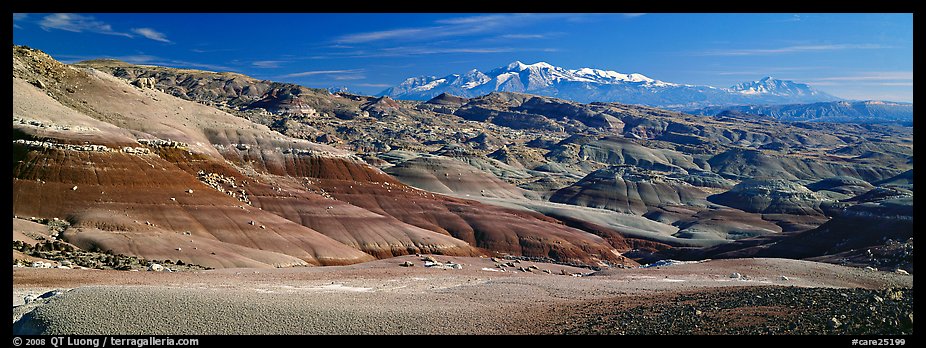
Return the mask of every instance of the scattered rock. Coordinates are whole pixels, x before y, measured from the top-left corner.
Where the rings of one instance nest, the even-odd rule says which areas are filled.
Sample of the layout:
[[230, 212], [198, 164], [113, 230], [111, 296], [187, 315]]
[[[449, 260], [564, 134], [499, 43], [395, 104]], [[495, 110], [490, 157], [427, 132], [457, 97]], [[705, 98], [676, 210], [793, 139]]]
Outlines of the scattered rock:
[[896, 269], [894, 272], [898, 274], [907, 275], [909, 275], [910, 274], [906, 271], [902, 269]]
[[32, 267], [35, 268], [51, 268], [51, 264], [49, 263], [44, 262], [40, 261], [36, 261], [32, 263]]
[[435, 263], [439, 262], [435, 259], [435, 258], [429, 255], [425, 255], [427, 256], [422, 257], [421, 261], [425, 261]]
[[186, 193], [191, 194], [193, 193], [193, 189], [190, 189], [186, 190]]
[[889, 299], [893, 301], [901, 301], [903, 298], [903, 293], [899, 290], [894, 290], [888, 289], [887, 292], [887, 299]]
[[741, 279], [743, 277], [740, 273], [736, 272], [730, 274], [729, 278], [737, 279]]
[[155, 263], [151, 263], [148, 268], [148, 271], [161, 272], [165, 270], [165, 269], [162, 265]]
[[77, 187], [76, 185], [72, 187], [72, 190], [77, 190], [78, 189], [78, 185]]
[[62, 294], [63, 292], [62, 290], [58, 289], [54, 290], [52, 290], [42, 294], [37, 297], [40, 299], [45, 299]]
[[415, 264], [409, 261], [406, 261], [402, 263], [401, 262], [400, 266], [405, 267], [413, 267], [414, 265]]
[[791, 279], [786, 276], [781, 276], [780, 275], [779, 280], [784, 281], [788, 281]]
[[828, 322], [827, 324], [829, 328], [834, 329], [836, 329], [843, 325], [842, 324], [836, 317], [831, 317]]
[[37, 298], [35, 295], [31, 294], [24, 296], [24, 303], [27, 304], [28, 304], [36, 300]]

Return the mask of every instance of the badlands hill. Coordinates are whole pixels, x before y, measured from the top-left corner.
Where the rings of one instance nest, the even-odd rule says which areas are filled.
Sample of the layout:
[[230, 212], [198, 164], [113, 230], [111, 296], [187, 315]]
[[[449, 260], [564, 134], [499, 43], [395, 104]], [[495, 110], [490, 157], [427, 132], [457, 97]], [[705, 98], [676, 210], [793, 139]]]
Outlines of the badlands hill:
[[[898, 189], [912, 194], [913, 128], [891, 125], [784, 122], [753, 115], [698, 116], [655, 108], [614, 103], [581, 103], [523, 93], [499, 92], [464, 98], [445, 93], [425, 102], [347, 94], [255, 79], [238, 74], [134, 65], [104, 59], [67, 66], [36, 50], [14, 46], [14, 216], [68, 223], [58, 237], [74, 246], [153, 259], [170, 259], [211, 267], [256, 267], [345, 264], [414, 253], [478, 256], [509, 255], [601, 267], [644, 261], [665, 255], [736, 255], [732, 251], [824, 229], [805, 236], [822, 242], [813, 252], [790, 253], [773, 249], [762, 255], [839, 261], [828, 256], [885, 246], [888, 241], [865, 237], [847, 250], [826, 247], [856, 233], [838, 217], [897, 197], [880, 193]], [[858, 264], [887, 268], [897, 266], [876, 257]], [[894, 241], [912, 236], [912, 226], [900, 224]]]
[[405, 254], [434, 253], [453, 255], [478, 255], [503, 253], [593, 264], [622, 261], [618, 252], [604, 239], [567, 226], [539, 214], [492, 207], [474, 201], [438, 195], [407, 186], [347, 151], [290, 137], [263, 126], [198, 102], [180, 99], [140, 83], [135, 85], [95, 69], [61, 64], [40, 51], [21, 46], [13, 48], [14, 132], [13, 210], [16, 217], [66, 220], [70, 226], [58, 238], [77, 247], [155, 259], [170, 259], [211, 267], [257, 267], [348, 264]]

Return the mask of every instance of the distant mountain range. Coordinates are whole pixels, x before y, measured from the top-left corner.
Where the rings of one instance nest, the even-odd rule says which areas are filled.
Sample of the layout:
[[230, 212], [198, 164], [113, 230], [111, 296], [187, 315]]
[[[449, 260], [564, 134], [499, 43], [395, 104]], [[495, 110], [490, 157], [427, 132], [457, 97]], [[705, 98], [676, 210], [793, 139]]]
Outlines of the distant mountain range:
[[598, 102], [617, 102], [629, 104], [637, 104], [676, 109], [690, 109], [707, 107], [752, 104], [790, 104], [842, 100], [802, 83], [765, 77], [756, 81], [742, 83], [728, 88], [673, 83], [653, 79], [639, 73], [625, 74], [613, 71], [587, 68], [573, 70], [554, 66], [544, 62], [529, 64], [517, 61], [484, 73], [475, 69], [463, 74], [453, 74], [442, 77], [424, 76], [409, 78], [397, 86], [385, 90], [379, 94], [398, 99], [428, 100], [443, 93], [466, 97], [476, 97], [496, 91], [528, 93], [565, 99], [583, 103]]
[[710, 107], [685, 111], [693, 114], [714, 116], [715, 115], [731, 116], [742, 115], [755, 115], [771, 117], [780, 121], [793, 122], [798, 121], [821, 122], [881, 123], [898, 123], [904, 125], [912, 125], [913, 119], [913, 103], [907, 103], [877, 101], [840, 101], [803, 104], [769, 105], [750, 105], [715, 107]]

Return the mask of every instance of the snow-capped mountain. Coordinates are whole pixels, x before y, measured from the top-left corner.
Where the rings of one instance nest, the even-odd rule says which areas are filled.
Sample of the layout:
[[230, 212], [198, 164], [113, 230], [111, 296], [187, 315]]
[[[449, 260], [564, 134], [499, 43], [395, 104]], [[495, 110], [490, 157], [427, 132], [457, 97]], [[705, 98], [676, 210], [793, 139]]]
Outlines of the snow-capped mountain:
[[729, 88], [730, 91], [736, 92], [747, 95], [783, 96], [785, 97], [802, 98], [827, 97], [834, 98], [831, 96], [812, 88], [806, 84], [783, 80], [779, 80], [772, 77], [765, 77], [760, 80], [738, 84]]
[[465, 97], [474, 97], [497, 91], [520, 92], [554, 97], [586, 103], [591, 102], [617, 102], [673, 108], [690, 108], [723, 105], [750, 104], [774, 104], [840, 100], [838, 98], [816, 90], [804, 84], [767, 77], [757, 81], [749, 82], [726, 88], [672, 83], [654, 79], [638, 73], [626, 74], [613, 71], [589, 68], [569, 69], [557, 67], [545, 62], [529, 64], [516, 61], [485, 73], [474, 69], [464, 74], [452, 74], [444, 77], [424, 76], [410, 78], [398, 85], [379, 93], [398, 99], [427, 100], [444, 93]]

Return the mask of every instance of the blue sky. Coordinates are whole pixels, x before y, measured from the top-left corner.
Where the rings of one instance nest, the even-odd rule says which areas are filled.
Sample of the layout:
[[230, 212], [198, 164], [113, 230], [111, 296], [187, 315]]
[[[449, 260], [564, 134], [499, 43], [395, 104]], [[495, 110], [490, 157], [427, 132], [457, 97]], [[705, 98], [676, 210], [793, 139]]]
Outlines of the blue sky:
[[356, 93], [374, 94], [409, 77], [423, 75], [441, 76], [476, 69], [487, 71], [517, 60], [530, 64], [540, 61], [571, 69], [588, 67], [640, 74], [670, 82], [725, 87], [767, 76], [798, 81], [843, 98], [913, 101], [913, 14], [553, 14], [464, 13], [438, 14], [68, 14], [13, 14], [13, 43], [38, 48], [67, 63], [106, 56], [135, 63], [243, 73], [257, 78], [297, 83], [320, 88], [343, 86]]

